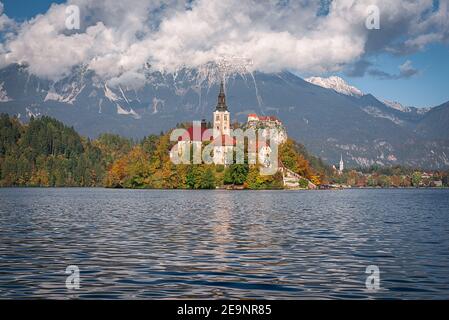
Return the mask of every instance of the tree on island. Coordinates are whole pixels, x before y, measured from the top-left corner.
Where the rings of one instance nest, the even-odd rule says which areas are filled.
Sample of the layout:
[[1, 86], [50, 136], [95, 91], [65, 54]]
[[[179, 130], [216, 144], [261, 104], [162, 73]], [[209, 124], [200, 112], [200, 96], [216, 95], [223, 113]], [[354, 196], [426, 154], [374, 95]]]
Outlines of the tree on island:
[[215, 189], [216, 186], [215, 181], [215, 177], [211, 169], [209, 167], [203, 174], [201, 178], [201, 186], [200, 184], [201, 189]]
[[421, 183], [422, 179], [422, 176], [420, 172], [414, 172], [412, 176], [412, 185], [415, 187], [419, 187]]
[[248, 173], [248, 165], [246, 164], [233, 164], [228, 167], [225, 169], [224, 183], [230, 185], [230, 184], [237, 185], [243, 185], [246, 180]]

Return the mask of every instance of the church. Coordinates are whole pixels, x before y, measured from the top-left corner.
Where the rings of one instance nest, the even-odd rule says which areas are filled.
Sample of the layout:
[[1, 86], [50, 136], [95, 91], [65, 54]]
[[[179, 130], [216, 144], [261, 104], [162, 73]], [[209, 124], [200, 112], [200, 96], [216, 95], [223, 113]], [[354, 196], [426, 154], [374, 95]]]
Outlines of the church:
[[343, 173], [344, 167], [344, 163], [342, 154], [341, 153], [341, 158], [339, 163], [338, 165], [338, 170], [336, 165], [334, 165], [332, 167], [334, 172], [339, 173], [337, 174], [342, 175]]
[[[223, 81], [221, 82], [217, 105], [213, 114], [213, 123], [211, 129], [207, 128], [206, 120], [202, 119], [201, 123], [194, 121], [192, 126], [188, 128], [184, 134], [178, 138], [177, 148], [176, 150], [178, 158], [181, 158], [191, 149], [201, 150], [203, 144], [209, 142], [212, 144], [213, 152], [213, 163], [217, 165], [229, 165], [233, 163], [234, 148], [236, 144], [236, 139], [231, 136], [231, 131], [230, 114], [226, 102], [226, 98]], [[174, 158], [173, 150], [170, 153], [170, 158]]]
[[214, 164], [218, 164], [227, 165], [232, 164], [233, 160], [233, 156], [234, 148], [236, 143], [235, 138], [231, 137], [230, 116], [226, 102], [226, 98], [223, 81], [220, 84], [220, 89], [218, 97], [218, 101], [217, 105], [213, 114], [213, 144], [214, 144], [213, 151], [213, 160]]
[[[218, 101], [213, 114], [212, 129], [207, 128], [206, 120], [199, 122], [194, 122], [178, 140], [176, 152], [178, 157], [181, 158], [185, 155], [187, 151], [194, 149], [201, 150], [203, 144], [210, 143], [213, 151], [212, 162], [217, 165], [229, 165], [233, 163], [234, 152], [236, 145], [236, 139], [231, 132], [231, 115], [228, 109], [223, 80], [219, 87]], [[256, 147], [252, 148], [248, 148], [254, 151], [248, 150], [250, 158], [257, 159], [259, 163], [267, 165], [271, 152], [269, 145], [265, 142], [248, 141], [249, 145]], [[173, 151], [171, 151], [169, 156], [173, 159]], [[279, 120], [275, 119], [278, 125]], [[247, 125], [247, 129], [252, 127]]]

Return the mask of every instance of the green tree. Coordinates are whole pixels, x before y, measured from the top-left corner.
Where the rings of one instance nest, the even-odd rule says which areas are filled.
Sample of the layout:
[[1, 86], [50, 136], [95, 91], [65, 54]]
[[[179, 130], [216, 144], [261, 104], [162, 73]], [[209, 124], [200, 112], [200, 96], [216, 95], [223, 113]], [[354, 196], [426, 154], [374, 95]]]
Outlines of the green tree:
[[444, 186], [449, 187], [449, 173], [445, 173], [442, 178], [442, 182]]
[[251, 166], [250, 168], [245, 182], [248, 189], [258, 190], [263, 189], [283, 189], [283, 178], [282, 173], [279, 172], [274, 175], [260, 175], [260, 166]]
[[421, 183], [422, 179], [422, 175], [421, 173], [416, 171], [416, 172], [413, 173], [412, 178], [412, 185], [415, 187], [419, 187]]
[[21, 136], [21, 128], [20, 124], [17, 119], [11, 118], [6, 114], [0, 114], [0, 157], [5, 155], [7, 150], [10, 150], [15, 147], [18, 141]]
[[227, 177], [225, 172], [225, 178], [229, 183], [229, 180], [232, 184], [239, 185], [243, 185], [246, 180], [248, 173], [248, 165], [244, 164], [231, 164], [229, 168], [230, 174], [229, 172], [230, 177]]
[[306, 189], [307, 189], [309, 184], [308, 180], [307, 180], [303, 178], [301, 179], [299, 179], [299, 188]]
[[206, 169], [202, 175], [201, 180], [201, 186], [200, 184], [201, 189], [215, 189], [215, 177], [213, 172], [210, 167], [207, 169]]
[[197, 189], [201, 188], [201, 184], [203, 175], [200, 165], [191, 165], [187, 174], [186, 180], [186, 184], [188, 188], [193, 189]]
[[391, 187], [391, 179], [390, 177], [385, 175], [380, 175], [378, 181], [378, 185], [383, 188], [387, 188]]

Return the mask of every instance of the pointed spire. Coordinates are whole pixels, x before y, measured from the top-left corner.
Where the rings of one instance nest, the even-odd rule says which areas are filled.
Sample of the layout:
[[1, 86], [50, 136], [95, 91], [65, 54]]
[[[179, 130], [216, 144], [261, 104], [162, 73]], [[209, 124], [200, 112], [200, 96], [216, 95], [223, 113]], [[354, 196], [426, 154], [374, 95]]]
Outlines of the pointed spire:
[[342, 153], [341, 155], [341, 159], [339, 165], [339, 172], [342, 173], [344, 169], [344, 164], [342, 156]]
[[216, 107], [216, 110], [219, 111], [227, 111], [226, 98], [224, 88], [224, 84], [223, 79], [220, 84], [220, 91], [218, 97], [218, 103]]
[[220, 95], [224, 95], [225, 94], [224, 91], [224, 84], [223, 79], [220, 84]]

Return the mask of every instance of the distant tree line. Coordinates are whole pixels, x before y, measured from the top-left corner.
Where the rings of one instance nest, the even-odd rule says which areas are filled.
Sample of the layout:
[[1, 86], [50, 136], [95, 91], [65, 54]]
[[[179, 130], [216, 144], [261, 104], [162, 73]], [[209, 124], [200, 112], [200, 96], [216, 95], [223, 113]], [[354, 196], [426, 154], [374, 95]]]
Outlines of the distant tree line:
[[354, 187], [380, 187], [384, 188], [399, 187], [403, 188], [412, 187], [448, 187], [449, 183], [448, 178], [449, 172], [445, 171], [431, 170], [426, 170], [396, 165], [398, 166], [384, 167], [375, 165], [368, 168], [362, 168], [345, 170], [342, 174], [335, 173], [330, 179], [332, 183], [347, 185]]

